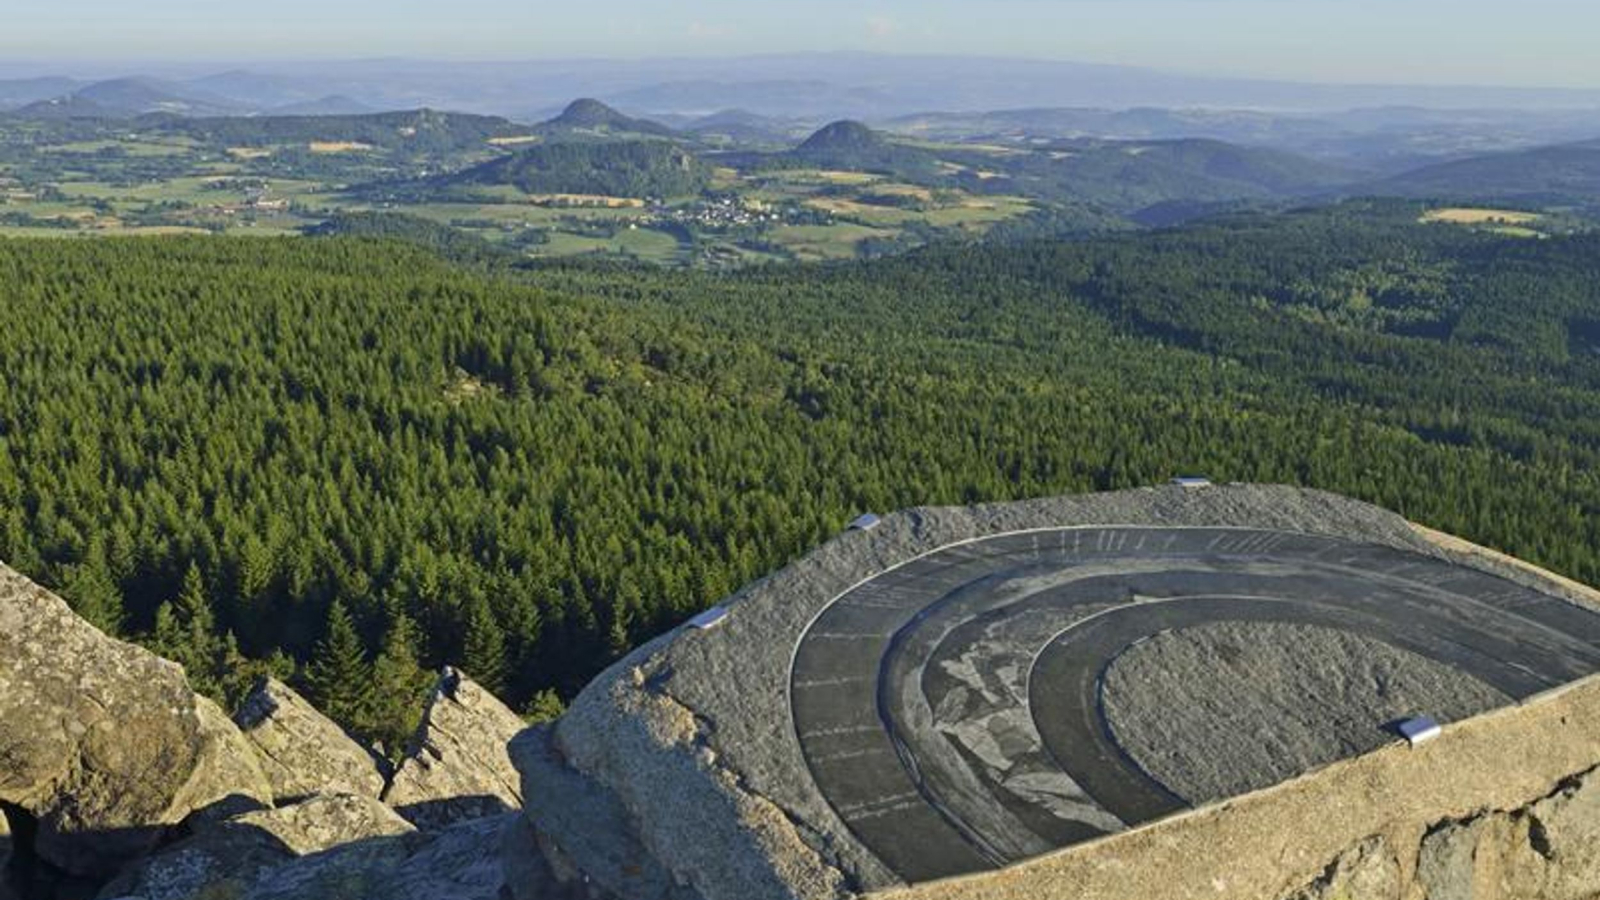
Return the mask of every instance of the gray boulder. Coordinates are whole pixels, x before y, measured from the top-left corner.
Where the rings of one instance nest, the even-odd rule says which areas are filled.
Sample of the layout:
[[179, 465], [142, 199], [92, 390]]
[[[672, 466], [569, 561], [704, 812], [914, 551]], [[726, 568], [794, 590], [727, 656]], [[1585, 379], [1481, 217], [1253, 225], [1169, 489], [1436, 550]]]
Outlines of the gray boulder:
[[136, 896], [151, 900], [199, 900], [203, 898], [248, 896], [285, 865], [300, 858], [337, 856], [337, 862], [324, 858], [322, 885], [332, 884], [335, 869], [343, 880], [374, 877], [370, 872], [385, 870], [406, 857], [412, 848], [416, 830], [375, 798], [343, 794], [318, 796], [287, 807], [242, 814], [206, 828], [190, 838], [165, 849], [121, 875], [102, 891], [101, 897]]
[[384, 790], [384, 778], [377, 759], [301, 696], [275, 679], [263, 678], [244, 701], [233, 719], [245, 736], [255, 747], [278, 804], [320, 793], [344, 793], [377, 798]]
[[[383, 879], [380, 892], [373, 896], [387, 900], [498, 900], [507, 889], [507, 870], [502, 854], [508, 844], [507, 835], [519, 831], [520, 815], [512, 813], [459, 823], [440, 832]], [[536, 849], [529, 845], [525, 850], [537, 864]], [[540, 894], [540, 900], [556, 900], [551, 894]]]
[[375, 799], [347, 796], [315, 798], [286, 809], [238, 817], [165, 852], [142, 867], [137, 876], [120, 879], [102, 894], [154, 900], [497, 900], [510, 895], [510, 873], [539, 900], [566, 900], [571, 897], [552, 882], [517, 813], [462, 822], [431, 835], [420, 834]]
[[0, 565], [0, 802], [14, 806], [38, 822], [34, 853], [74, 876], [104, 877], [153, 848], [167, 830], [195, 812], [231, 798], [257, 804], [270, 801], [272, 792], [249, 744], [220, 710], [190, 690], [181, 668], [135, 646], [109, 638], [74, 614], [63, 600]]
[[453, 669], [446, 669], [431, 697], [411, 748], [396, 770], [383, 800], [423, 829], [438, 829], [459, 821], [501, 814], [519, 809], [522, 804], [521, 781], [508, 753], [508, 744], [526, 727], [524, 722], [494, 696]]
[[[695, 889], [679, 884], [631, 832], [627, 811], [617, 796], [600, 784], [569, 768], [554, 743], [551, 726], [541, 725], [526, 729], [509, 747], [525, 782], [527, 833], [526, 846], [521, 853], [507, 852], [507, 860], [524, 856], [537, 859], [548, 867], [557, 882], [574, 887], [590, 884], [606, 894], [627, 900], [700, 900]], [[543, 900], [547, 888], [534, 873], [513, 883], [515, 900]], [[536, 885], [540, 890], [524, 889], [522, 882]]]

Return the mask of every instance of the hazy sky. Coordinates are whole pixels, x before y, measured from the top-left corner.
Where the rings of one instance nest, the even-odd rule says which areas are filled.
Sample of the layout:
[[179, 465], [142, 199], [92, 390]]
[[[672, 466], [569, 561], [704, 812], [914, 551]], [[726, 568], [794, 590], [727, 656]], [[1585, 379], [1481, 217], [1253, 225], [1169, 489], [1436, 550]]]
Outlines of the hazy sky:
[[1595, 0], [598, 0], [178, 0], [0, 0], [0, 62], [68, 57], [80, 60], [191, 59], [228, 62], [262, 59], [399, 56], [463, 59], [516, 59], [585, 56], [696, 56], [833, 50], [1004, 55], [1132, 64], [1185, 71], [1353, 82], [1463, 83], [1600, 87], [1600, 53], [1593, 48], [1600, 31], [1600, 3]]

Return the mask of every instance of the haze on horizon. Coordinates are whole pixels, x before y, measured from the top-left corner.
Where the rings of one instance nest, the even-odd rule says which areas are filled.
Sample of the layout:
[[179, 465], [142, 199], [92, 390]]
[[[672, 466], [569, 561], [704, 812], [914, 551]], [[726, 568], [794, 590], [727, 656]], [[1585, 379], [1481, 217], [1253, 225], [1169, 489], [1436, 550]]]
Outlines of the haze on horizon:
[[10, 74], [26, 63], [63, 71], [116, 62], [238, 64], [254, 61], [409, 57], [448, 60], [516, 60], [570, 58], [718, 57], [799, 52], [938, 54], [1077, 60], [1205, 74], [1322, 82], [1600, 88], [1600, 55], [1592, 52], [1592, 36], [1600, 31], [1600, 6], [1589, 0], [1229, 0], [805, 0], [622, 0], [578, 7], [546, 1], [457, 0], [446, 7], [417, 0], [280, 0], [271, 4], [202, 0], [10, 0], [0, 36], [0, 61]]

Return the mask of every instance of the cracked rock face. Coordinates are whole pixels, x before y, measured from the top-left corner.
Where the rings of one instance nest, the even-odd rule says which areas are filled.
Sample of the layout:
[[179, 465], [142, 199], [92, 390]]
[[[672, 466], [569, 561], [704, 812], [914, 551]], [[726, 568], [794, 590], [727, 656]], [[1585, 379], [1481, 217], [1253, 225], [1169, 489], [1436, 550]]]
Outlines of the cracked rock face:
[[1590, 900], [1600, 894], [1600, 771], [1592, 770], [1561, 785], [1554, 793], [1516, 811], [1486, 813], [1464, 821], [1443, 823], [1429, 832], [1419, 851], [1417, 879], [1429, 900]]
[[[414, 833], [396, 837], [386, 836], [344, 844], [322, 853], [299, 857], [263, 874], [240, 896], [240, 900], [447, 900], [502, 900], [508, 889], [507, 834], [517, 826], [515, 814], [464, 822], [432, 835]], [[564, 895], [540, 894], [537, 900], [568, 900]]]
[[1398, 862], [1382, 837], [1374, 837], [1341, 854], [1320, 877], [1306, 887], [1287, 896], [1284, 900], [1399, 900], [1401, 887], [1401, 874]]
[[52, 864], [74, 875], [102, 877], [152, 848], [165, 830], [196, 811], [230, 798], [267, 802], [273, 795], [249, 745], [219, 709], [191, 692], [180, 667], [132, 645], [109, 638], [72, 613], [66, 602], [0, 565], [0, 802], [16, 805], [38, 821], [37, 854]]
[[[1281, 900], [1593, 900], [1600, 895], [1600, 769], [1593, 769], [1565, 781], [1548, 794], [1515, 809], [1486, 811], [1466, 818], [1433, 822], [1415, 843], [1417, 832], [1401, 832], [1409, 837], [1402, 843], [1377, 835], [1340, 854], [1321, 875], [1302, 888], [1283, 895]], [[1415, 859], [1414, 873], [1403, 875], [1399, 858]]]
[[521, 778], [511, 762], [508, 745], [527, 725], [498, 699], [453, 669], [447, 669], [433, 692], [411, 748], [397, 768], [383, 800], [423, 829], [437, 829], [459, 821], [511, 812], [522, 807]]
[[241, 705], [234, 719], [246, 738], [254, 745], [261, 759], [261, 765], [279, 804], [319, 793], [343, 793], [378, 798], [384, 790], [384, 779], [376, 758], [290, 688], [275, 679], [263, 678]]

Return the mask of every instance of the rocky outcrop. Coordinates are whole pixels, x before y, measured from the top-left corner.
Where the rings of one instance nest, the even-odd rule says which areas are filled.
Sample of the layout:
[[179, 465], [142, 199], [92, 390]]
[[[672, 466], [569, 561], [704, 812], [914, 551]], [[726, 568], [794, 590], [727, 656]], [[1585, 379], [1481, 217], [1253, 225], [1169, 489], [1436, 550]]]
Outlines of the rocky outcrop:
[[[508, 858], [501, 852], [509, 846], [517, 848], [519, 858], [535, 864], [534, 871], [523, 877], [530, 881], [538, 879], [541, 861], [534, 846], [512, 842], [507, 838], [522, 831], [521, 815], [511, 813], [459, 823], [444, 830], [387, 875], [378, 894], [384, 900], [434, 900], [439, 897], [454, 900], [500, 900], [508, 888]], [[536, 896], [541, 900], [558, 900], [553, 894], [542, 891]]]
[[[526, 779], [527, 817], [539, 822], [544, 834], [535, 834], [530, 825], [527, 846], [541, 844], [540, 862], [547, 861], [557, 881], [572, 884], [590, 883], [610, 895], [631, 900], [695, 900], [699, 895], [691, 888], [677, 884], [668, 870], [639, 842], [629, 829], [628, 813], [618, 797], [593, 779], [585, 778], [567, 766], [553, 743], [550, 726], [537, 726], [526, 731], [511, 743], [512, 758]], [[542, 900], [543, 894], [514, 884], [516, 900]]]
[[47, 900], [95, 896], [135, 900], [502, 900], [516, 884], [521, 897], [562, 900], [571, 896], [555, 881], [526, 822], [511, 809], [520, 804], [520, 786], [506, 747], [524, 723], [489, 694], [452, 671], [443, 677], [390, 799], [433, 830], [424, 834], [380, 798], [385, 782], [377, 760], [302, 698], [277, 681], [263, 680], [242, 705], [235, 724], [216, 705], [192, 692], [178, 666], [102, 634], [73, 614], [63, 601], [0, 566], [0, 900]]
[[167, 830], [195, 812], [231, 798], [258, 804], [270, 801], [273, 793], [248, 743], [217, 707], [192, 693], [180, 667], [132, 645], [109, 638], [73, 614], [64, 601], [0, 565], [0, 803], [13, 805], [38, 823], [32, 852], [52, 865], [79, 876], [104, 876], [151, 849]]
[[118, 877], [102, 894], [108, 897], [135, 896], [151, 900], [201, 900], [208, 897], [249, 894], [267, 874], [295, 859], [347, 847], [360, 847], [360, 855], [345, 859], [341, 867], [347, 871], [383, 862], [396, 863], [406, 856], [410, 848], [404, 839], [416, 830], [375, 798], [347, 795], [321, 795], [287, 807], [242, 814], [203, 829], [191, 838], [171, 846]]
[[521, 779], [511, 761], [507, 746], [525, 727], [525, 723], [494, 696], [453, 669], [446, 669], [433, 693], [410, 749], [396, 770], [383, 799], [420, 828], [437, 829], [456, 822], [510, 812], [522, 806]]
[[1426, 834], [1419, 849], [1417, 879], [1427, 900], [1589, 900], [1600, 895], [1600, 771], [1592, 771], [1567, 782], [1549, 796], [1519, 810], [1486, 813], [1464, 821], [1443, 823]]
[[1342, 854], [1313, 883], [1283, 896], [1282, 900], [1554, 900], [1591, 900], [1600, 895], [1600, 770], [1592, 770], [1564, 782], [1552, 793], [1518, 809], [1484, 812], [1465, 819], [1438, 821], [1400, 849], [1399, 855], [1416, 861], [1413, 873], [1403, 873], [1396, 852], [1383, 837], [1372, 837]]
[[108, 887], [101, 896], [145, 900], [214, 900], [222, 897], [250, 900], [496, 900], [509, 896], [512, 872], [534, 900], [567, 900], [568, 896], [551, 879], [519, 815], [514, 813], [463, 822], [431, 835], [422, 834], [373, 798], [344, 795], [314, 798], [281, 810], [240, 816], [165, 851]]
[[233, 719], [261, 756], [261, 765], [279, 804], [319, 793], [343, 793], [378, 798], [384, 790], [384, 776], [375, 757], [286, 685], [274, 679], [264, 678], [244, 701]]

